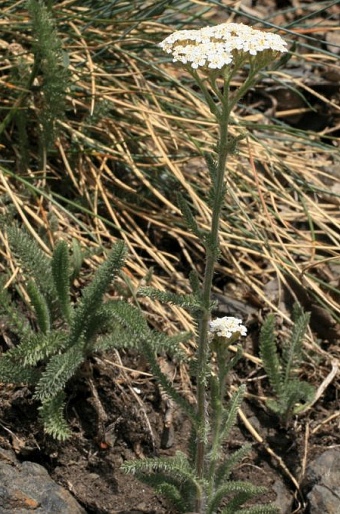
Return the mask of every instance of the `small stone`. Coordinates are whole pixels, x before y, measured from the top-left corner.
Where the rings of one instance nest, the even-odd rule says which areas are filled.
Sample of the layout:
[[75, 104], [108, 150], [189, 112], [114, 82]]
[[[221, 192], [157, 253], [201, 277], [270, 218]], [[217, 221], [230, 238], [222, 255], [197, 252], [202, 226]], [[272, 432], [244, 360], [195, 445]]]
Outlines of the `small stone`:
[[292, 497], [288, 489], [282, 479], [277, 479], [272, 486], [273, 491], [276, 493], [276, 500], [272, 503], [276, 506], [280, 509], [281, 514], [291, 514]]
[[58, 513], [69, 514], [85, 514], [86, 512], [77, 502], [69, 492], [54, 482], [49, 475], [46, 469], [36, 463], [26, 461], [21, 463], [11, 456], [11, 459], [0, 460], [0, 510], [1, 514], [39, 514], [54, 514]]
[[306, 495], [309, 505], [309, 514], [340, 514], [340, 451], [336, 449], [329, 449], [309, 464], [303, 483], [303, 489]]

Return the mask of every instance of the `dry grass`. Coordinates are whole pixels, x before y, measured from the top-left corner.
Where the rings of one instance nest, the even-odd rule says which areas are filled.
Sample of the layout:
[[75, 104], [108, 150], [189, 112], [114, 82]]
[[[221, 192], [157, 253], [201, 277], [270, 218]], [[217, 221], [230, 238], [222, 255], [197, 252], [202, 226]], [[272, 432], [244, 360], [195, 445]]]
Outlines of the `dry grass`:
[[[76, 238], [84, 247], [96, 249], [108, 248], [117, 237], [123, 238], [129, 249], [129, 259], [125, 270], [126, 284], [133, 290], [153, 266], [153, 286], [186, 291], [188, 268], [203, 269], [203, 251], [196, 238], [186, 230], [173, 193], [179, 188], [194, 208], [201, 227], [208, 226], [211, 214], [204, 199], [209, 183], [201, 151], [210, 151], [215, 141], [216, 127], [208, 109], [196, 93], [184, 72], [164, 63], [164, 57], [155, 45], [169, 28], [181, 25], [185, 8], [199, 17], [203, 15], [207, 7], [187, 2], [175, 2], [174, 12], [145, 16], [152, 3], [143, 3], [143, 9], [133, 9], [120, 2], [109, 11], [109, 4], [71, 1], [58, 4], [55, 9], [60, 34], [69, 57], [72, 80], [65, 118], [59, 122], [59, 136], [42, 169], [37, 168], [35, 112], [39, 104], [39, 92], [31, 93], [25, 105], [29, 116], [26, 166], [22, 165], [23, 141], [14, 118], [2, 128], [2, 159], [0, 187], [3, 202], [27, 228], [47, 251], [59, 237]], [[321, 320], [335, 329], [340, 320], [339, 295], [340, 240], [339, 219], [339, 110], [335, 94], [329, 95], [325, 80], [315, 87], [313, 69], [340, 73], [336, 52], [315, 47], [315, 34], [298, 27], [288, 31], [287, 39], [299, 44], [288, 66], [267, 73], [254, 95], [250, 95], [235, 113], [234, 134], [246, 133], [237, 153], [229, 161], [229, 192], [221, 224], [222, 253], [216, 276], [216, 290], [228, 292], [246, 305], [273, 309], [289, 320], [285, 292], [298, 298]], [[30, 67], [32, 59], [28, 19], [24, 1], [6, 5], [0, 27], [2, 118], [13, 109], [21, 90], [13, 81], [13, 71], [23, 64]], [[148, 306], [154, 323], [171, 330], [191, 328], [190, 316], [179, 308], [154, 304]], [[292, 127], [284, 122], [291, 117], [313, 113], [316, 104], [332, 114], [333, 124], [317, 131]], [[280, 88], [307, 97], [297, 108], [285, 105], [275, 94]], [[2, 270], [16, 272], [7, 248], [2, 249]], [[297, 68], [308, 72], [308, 81], [293, 71]], [[260, 109], [270, 96], [270, 109]], [[216, 7], [208, 16], [216, 16]]]

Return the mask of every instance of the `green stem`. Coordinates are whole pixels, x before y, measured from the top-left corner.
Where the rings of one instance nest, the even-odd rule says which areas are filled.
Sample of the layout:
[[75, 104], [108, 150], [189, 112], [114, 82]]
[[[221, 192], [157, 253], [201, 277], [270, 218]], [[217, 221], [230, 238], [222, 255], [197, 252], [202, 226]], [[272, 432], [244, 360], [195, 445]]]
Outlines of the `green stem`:
[[[209, 238], [206, 244], [206, 263], [202, 289], [202, 315], [199, 325], [198, 348], [197, 396], [197, 403], [198, 425], [196, 459], [196, 472], [199, 479], [203, 481], [204, 473], [208, 428], [209, 424], [206, 401], [206, 392], [209, 348], [208, 333], [211, 310], [211, 292], [215, 265], [218, 259], [220, 215], [222, 206], [221, 195], [224, 190], [224, 184], [228, 151], [228, 125], [230, 110], [230, 106], [228, 100], [228, 94], [229, 88], [225, 88], [223, 95], [223, 100], [221, 113], [217, 118], [219, 125], [218, 159], [214, 199], [213, 200], [211, 225]], [[204, 514], [206, 507], [206, 498], [202, 497], [196, 498], [196, 512], [200, 514]]]
[[211, 112], [212, 112], [217, 119], [221, 114], [219, 110], [218, 105], [216, 105], [213, 97], [210, 93], [209, 90], [205, 84], [205, 81], [201, 79], [198, 73], [190, 67], [186, 68], [191, 74], [200, 88], [203, 93]]
[[[209, 368], [209, 341], [208, 336], [211, 311], [211, 293], [215, 266], [219, 255], [219, 231], [221, 210], [223, 205], [223, 200], [227, 158], [230, 150], [229, 146], [228, 135], [230, 116], [232, 109], [253, 83], [257, 69], [251, 65], [249, 75], [245, 82], [234, 95], [229, 97], [230, 82], [238, 67], [232, 70], [225, 68], [224, 81], [222, 92], [218, 87], [214, 73], [208, 78], [208, 87], [195, 70], [188, 68], [202, 92], [212, 113], [216, 117], [219, 127], [218, 154], [216, 172], [212, 186], [214, 192], [212, 210], [212, 217], [210, 231], [205, 241], [206, 261], [202, 288], [201, 307], [201, 316], [199, 323], [197, 363], [197, 442], [195, 460], [197, 478], [203, 485], [206, 477], [206, 458], [209, 428], [209, 418], [206, 395], [207, 387], [207, 379]], [[218, 377], [224, 383], [219, 385], [218, 398], [217, 403], [222, 402], [215, 408], [220, 411], [213, 414], [217, 416], [214, 422], [212, 448], [216, 455], [212, 459], [208, 468], [209, 481], [208, 488], [211, 488], [214, 473], [218, 456], [219, 435], [221, 430], [222, 408], [226, 375]], [[202, 486], [202, 490], [197, 491], [195, 501], [195, 511], [199, 514], [205, 514], [207, 500], [206, 496], [208, 491], [203, 492], [206, 487]], [[216, 103], [211, 91], [213, 91], [220, 102], [221, 107]]]
[[218, 370], [216, 381], [216, 386], [214, 392], [216, 396], [212, 401], [214, 421], [213, 419], [211, 439], [212, 439], [210, 457], [208, 477], [209, 483], [209, 491], [211, 495], [214, 489], [216, 468], [220, 457], [221, 445], [222, 444], [221, 435], [223, 428], [222, 424], [224, 409], [223, 407], [226, 393], [226, 383], [228, 374], [232, 366], [231, 364], [229, 348], [225, 340], [219, 341], [216, 346], [216, 362]]
[[255, 78], [261, 67], [259, 67], [251, 66], [249, 72], [247, 79], [245, 81], [240, 87], [230, 101], [230, 112], [236, 104], [244, 95], [254, 84], [255, 82]]

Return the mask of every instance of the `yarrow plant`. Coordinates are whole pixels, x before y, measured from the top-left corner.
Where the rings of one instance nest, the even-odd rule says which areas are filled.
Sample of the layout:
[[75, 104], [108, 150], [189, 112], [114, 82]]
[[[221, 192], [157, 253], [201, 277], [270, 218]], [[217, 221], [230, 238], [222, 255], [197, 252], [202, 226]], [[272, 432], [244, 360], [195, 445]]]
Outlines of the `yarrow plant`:
[[240, 335], [245, 337], [247, 334], [247, 328], [242, 324], [242, 320], [237, 318], [231, 317], [221, 317], [223, 318], [218, 318], [209, 322], [209, 330], [211, 337], [215, 334], [220, 337], [223, 337], [227, 339], [230, 339], [235, 336], [237, 339]]
[[[238, 141], [243, 135], [232, 137], [229, 130], [231, 112], [237, 103], [253, 84], [261, 70], [287, 51], [286, 42], [278, 35], [251, 28], [243, 24], [225, 23], [213, 27], [206, 27], [199, 30], [181, 30], [170, 35], [160, 43], [160, 47], [192, 75], [217, 122], [219, 131], [214, 157], [205, 155], [211, 183], [208, 199], [211, 210], [211, 224], [207, 232], [200, 228], [190, 207], [182, 196], [178, 196], [179, 204], [188, 227], [200, 240], [206, 252], [205, 269], [202, 284], [194, 270], [189, 274], [193, 295], [182, 296], [146, 288], [141, 293], [160, 300], [172, 302], [192, 310], [198, 326], [197, 349], [193, 367], [196, 371], [197, 405], [195, 411], [181, 399], [180, 404], [192, 421], [193, 433], [188, 457], [179, 452], [174, 458], [158, 458], [124, 463], [124, 468], [155, 487], [170, 498], [181, 512], [193, 511], [198, 514], [212, 514], [218, 512], [225, 514], [259, 514], [278, 512], [273, 505], [255, 505], [241, 508], [243, 504], [264, 490], [249, 484], [231, 480], [230, 476], [233, 468], [243, 457], [250, 448], [246, 445], [227, 458], [223, 457], [222, 446], [229, 436], [245, 392], [243, 384], [226, 405], [226, 377], [241, 355], [241, 348], [232, 358], [229, 348], [240, 336], [246, 336], [246, 327], [242, 325], [242, 320], [234, 318], [222, 318], [211, 320], [212, 303], [211, 294], [214, 271], [219, 255], [219, 223], [227, 189], [226, 180], [228, 154], [233, 153]], [[248, 73], [242, 85], [231, 92], [230, 82], [241, 67], [246, 67]], [[163, 379], [161, 383], [168, 391], [178, 397], [178, 393]]]
[[271, 62], [275, 57], [281, 53], [287, 52], [285, 41], [278, 35], [261, 31], [240, 23], [225, 23], [212, 27], [205, 27], [199, 30], [183, 30], [175, 32], [165, 39], [160, 45], [163, 50], [167, 53], [172, 54], [174, 63], [177, 61], [183, 64], [189, 64], [193, 69], [204, 68], [210, 70], [221, 69], [231, 65], [237, 65], [240, 59], [251, 59], [256, 56], [256, 60]]

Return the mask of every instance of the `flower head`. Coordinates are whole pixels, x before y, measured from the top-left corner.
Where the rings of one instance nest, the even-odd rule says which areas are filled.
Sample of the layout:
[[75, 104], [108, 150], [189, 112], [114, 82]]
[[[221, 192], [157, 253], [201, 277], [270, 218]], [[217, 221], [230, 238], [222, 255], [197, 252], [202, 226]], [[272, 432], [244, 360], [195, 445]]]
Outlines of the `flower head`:
[[265, 57], [264, 61], [264, 65], [275, 59], [281, 53], [287, 52], [286, 43], [279, 35], [270, 33], [255, 29], [241, 23], [224, 23], [219, 25], [211, 27], [207, 27], [197, 30], [182, 30], [174, 32], [160, 43], [161, 48], [167, 53], [172, 54], [174, 62], [178, 61], [184, 64], [190, 64], [193, 69], [201, 68], [208, 69], [219, 69], [234, 63], [236, 59], [242, 58], [244, 60], [260, 54], [262, 58]]
[[242, 320], [237, 318], [231, 317], [221, 317], [223, 318], [218, 318], [209, 322], [209, 331], [211, 336], [218, 335], [216, 336], [223, 337], [229, 339], [236, 334], [243, 336], [247, 336], [247, 328], [242, 324]]

